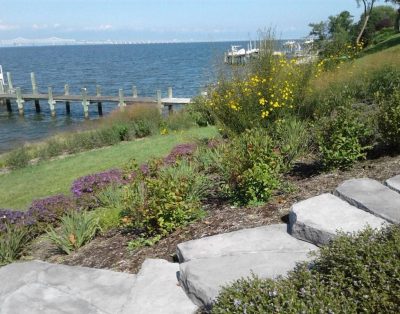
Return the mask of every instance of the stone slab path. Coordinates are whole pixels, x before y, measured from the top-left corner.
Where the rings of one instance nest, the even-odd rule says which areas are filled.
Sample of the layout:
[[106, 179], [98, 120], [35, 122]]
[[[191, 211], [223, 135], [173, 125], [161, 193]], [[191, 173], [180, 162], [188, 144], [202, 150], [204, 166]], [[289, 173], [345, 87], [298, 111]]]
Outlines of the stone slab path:
[[356, 179], [348, 180], [341, 184], [333, 193], [353, 205], [363, 210], [367, 211], [392, 223], [400, 223], [400, 194], [378, 182], [374, 180], [366, 178], [361, 179]]
[[51, 264], [39, 261], [16, 263], [0, 268], [0, 314], [137, 314], [188, 314], [195, 313], [200, 305], [209, 309], [224, 285], [253, 273], [263, 278], [274, 278], [293, 269], [296, 263], [310, 260], [309, 252], [318, 251], [318, 246], [324, 245], [337, 236], [335, 231], [356, 232], [368, 225], [374, 228], [380, 228], [383, 224], [400, 223], [400, 175], [386, 180], [385, 185], [370, 179], [356, 179], [345, 181], [331, 194], [323, 194], [300, 202], [293, 205], [290, 212], [288, 225], [282, 224], [266, 226], [212, 236], [179, 244], [177, 248], [177, 255], [180, 263], [173, 263], [157, 259], [147, 259], [137, 275], [80, 267]]

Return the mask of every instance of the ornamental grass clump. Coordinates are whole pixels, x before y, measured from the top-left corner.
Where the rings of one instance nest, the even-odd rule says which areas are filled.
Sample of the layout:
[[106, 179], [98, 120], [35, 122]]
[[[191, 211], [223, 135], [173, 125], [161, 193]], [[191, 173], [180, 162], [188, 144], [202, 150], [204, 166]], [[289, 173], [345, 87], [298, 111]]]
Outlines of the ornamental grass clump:
[[0, 233], [0, 266], [10, 263], [18, 259], [23, 249], [30, 239], [29, 228], [18, 225], [12, 225], [7, 223], [3, 225], [4, 229]]
[[314, 261], [309, 264], [301, 264], [293, 271], [288, 273], [287, 277], [279, 278], [277, 280], [261, 279], [255, 276], [245, 279], [241, 279], [224, 289], [217, 299], [211, 313], [217, 314], [228, 313], [245, 313], [249, 314], [268, 313], [378, 313], [398, 314], [400, 310], [400, 225], [393, 225], [379, 230], [367, 229], [357, 234], [351, 235], [342, 235], [330, 244], [322, 248]]
[[93, 239], [96, 234], [100, 229], [98, 218], [84, 211], [72, 211], [61, 218], [60, 227], [59, 229], [50, 228], [47, 232], [48, 237], [63, 253], [70, 254], [78, 249]]

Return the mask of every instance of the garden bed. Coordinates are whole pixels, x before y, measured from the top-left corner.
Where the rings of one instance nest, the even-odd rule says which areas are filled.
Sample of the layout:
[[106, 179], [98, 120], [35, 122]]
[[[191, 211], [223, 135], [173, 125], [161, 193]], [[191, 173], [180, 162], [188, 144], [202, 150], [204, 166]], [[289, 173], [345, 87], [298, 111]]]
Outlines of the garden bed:
[[292, 204], [298, 201], [320, 194], [331, 191], [343, 181], [352, 178], [367, 177], [381, 181], [400, 173], [400, 156], [394, 157], [387, 156], [357, 163], [352, 169], [345, 171], [337, 171], [326, 173], [320, 173], [314, 163], [310, 160], [296, 165], [295, 170], [285, 177], [291, 188], [291, 192], [276, 196], [264, 206], [254, 207], [236, 208], [219, 200], [210, 200], [207, 206], [207, 217], [184, 227], [180, 228], [151, 247], [145, 247], [129, 252], [127, 248], [127, 243], [135, 238], [134, 234], [124, 233], [117, 230], [113, 230], [104, 235], [98, 236], [90, 243], [71, 255], [63, 255], [56, 252], [55, 247], [42, 237], [38, 238], [28, 249], [24, 259], [35, 259], [64, 264], [109, 269], [136, 274], [145, 258], [161, 258], [173, 261], [177, 243], [226, 232], [286, 221], [286, 216]]

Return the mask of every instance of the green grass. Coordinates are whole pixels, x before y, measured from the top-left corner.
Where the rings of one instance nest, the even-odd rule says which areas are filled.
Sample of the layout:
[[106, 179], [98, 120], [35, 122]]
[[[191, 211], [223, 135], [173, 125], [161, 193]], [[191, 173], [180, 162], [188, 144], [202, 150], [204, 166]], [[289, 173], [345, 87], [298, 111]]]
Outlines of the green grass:
[[216, 129], [212, 127], [205, 128], [196, 128], [168, 135], [159, 135], [132, 142], [123, 142], [118, 145], [82, 153], [64, 158], [51, 161], [45, 161], [38, 164], [8, 173], [0, 176], [0, 208], [26, 209], [33, 199], [39, 198], [61, 193], [69, 194], [71, 183], [77, 178], [89, 174], [106, 170], [111, 168], [120, 167], [129, 160], [135, 158], [140, 164], [153, 157], [160, 157], [168, 154], [173, 147], [178, 144], [195, 138], [214, 137], [217, 133]]

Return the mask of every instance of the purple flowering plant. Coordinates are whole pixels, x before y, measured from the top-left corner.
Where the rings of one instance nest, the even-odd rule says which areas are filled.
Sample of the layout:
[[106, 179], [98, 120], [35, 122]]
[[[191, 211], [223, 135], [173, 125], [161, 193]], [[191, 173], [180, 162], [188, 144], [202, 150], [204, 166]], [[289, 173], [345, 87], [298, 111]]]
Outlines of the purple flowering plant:
[[4, 232], [6, 229], [6, 225], [12, 225], [24, 227], [25, 226], [31, 226], [37, 223], [34, 217], [30, 216], [27, 212], [11, 210], [12, 209], [0, 209], [0, 233]]

